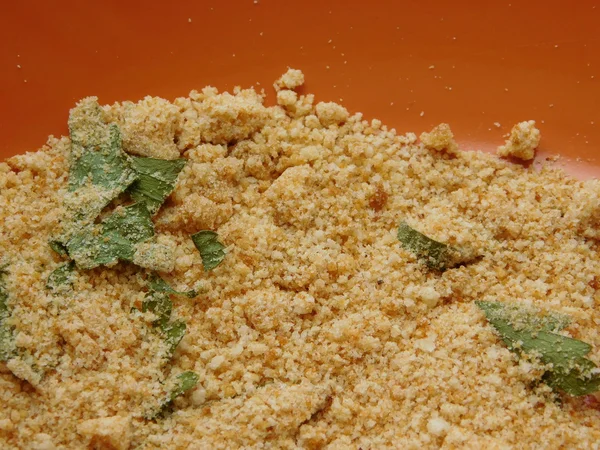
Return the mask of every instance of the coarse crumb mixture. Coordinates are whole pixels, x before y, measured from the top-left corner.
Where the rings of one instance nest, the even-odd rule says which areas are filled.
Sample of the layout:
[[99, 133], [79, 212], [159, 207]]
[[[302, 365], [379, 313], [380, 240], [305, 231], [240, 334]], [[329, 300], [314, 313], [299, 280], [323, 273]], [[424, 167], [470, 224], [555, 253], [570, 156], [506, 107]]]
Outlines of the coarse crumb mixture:
[[[315, 103], [314, 97], [293, 91], [305, 81], [301, 72], [291, 70], [276, 82], [278, 106], [266, 107], [256, 91], [235, 89], [233, 95], [208, 88], [172, 102], [150, 96], [136, 104], [127, 102], [104, 107], [106, 118], [121, 126], [125, 151], [139, 155], [189, 159], [175, 190], [153, 221], [164, 240], [176, 245], [175, 269], [161, 276], [180, 291], [203, 282], [206, 292], [194, 299], [173, 295], [173, 317], [185, 320], [188, 331], [167, 368], [156, 358], [166, 345], [130, 308], [145, 297], [139, 268], [128, 263], [79, 272], [72, 293], [56, 295], [45, 288], [46, 278], [62, 261], [47, 245], [64, 214], [62, 201], [68, 184], [70, 140], [50, 138], [43, 150], [13, 157], [0, 164], [0, 243], [17, 343], [31, 359], [0, 363], [0, 449], [104, 449], [332, 448], [475, 449], [599, 448], [600, 414], [596, 397], [559, 398], [540, 379], [541, 371], [524, 359], [520, 360], [504, 346], [473, 301], [519, 302], [570, 315], [572, 322], [565, 332], [594, 346], [588, 358], [600, 362], [600, 315], [597, 311], [600, 265], [597, 241], [600, 222], [599, 183], [575, 181], [556, 168], [525, 168], [483, 153], [459, 151], [446, 124], [422, 135], [420, 143], [412, 132], [401, 137], [377, 120], [369, 122], [334, 103]], [[395, 232], [403, 219], [440, 242], [466, 247], [480, 258], [442, 273], [429, 270], [399, 244]], [[189, 370], [201, 376], [197, 386], [175, 401], [174, 412], [162, 420], [145, 420], [143, 414], [163, 394], [166, 375]], [[206, 273], [189, 235], [204, 228], [217, 231], [228, 252], [222, 265]]]
[[498, 155], [503, 157], [512, 156], [525, 161], [534, 159], [535, 154], [535, 150], [538, 146], [541, 138], [541, 133], [535, 126], [535, 121], [531, 120], [518, 123], [512, 128], [509, 136], [504, 145], [498, 147], [497, 152]]

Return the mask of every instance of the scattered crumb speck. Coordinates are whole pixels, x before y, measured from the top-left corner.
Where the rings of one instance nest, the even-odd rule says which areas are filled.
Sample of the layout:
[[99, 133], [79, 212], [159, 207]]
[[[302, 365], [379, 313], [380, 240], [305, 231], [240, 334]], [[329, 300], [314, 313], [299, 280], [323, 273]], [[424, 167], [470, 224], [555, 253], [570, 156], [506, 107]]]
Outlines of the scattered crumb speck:
[[421, 111], [420, 115], [422, 118], [425, 114], [425, 112], [423, 111]]

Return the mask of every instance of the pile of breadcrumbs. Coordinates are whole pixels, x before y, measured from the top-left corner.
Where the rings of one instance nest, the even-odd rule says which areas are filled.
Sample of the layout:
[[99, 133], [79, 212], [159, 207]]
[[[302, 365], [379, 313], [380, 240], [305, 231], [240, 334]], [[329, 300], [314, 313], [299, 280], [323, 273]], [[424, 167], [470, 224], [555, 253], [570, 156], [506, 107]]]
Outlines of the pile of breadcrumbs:
[[[369, 122], [334, 103], [315, 103], [313, 95], [301, 95], [294, 90], [305, 82], [302, 72], [292, 69], [276, 82], [277, 106], [264, 107], [263, 96], [251, 89], [220, 94], [211, 86], [173, 102], [153, 97], [104, 107], [106, 118], [122, 127], [124, 149], [131, 154], [170, 159], [184, 156], [189, 160], [179, 177], [177, 187], [154, 220], [162, 239], [176, 245], [176, 270], [162, 277], [181, 291], [202, 282], [206, 292], [195, 298], [173, 297], [173, 316], [187, 322], [187, 333], [166, 369], [155, 356], [163, 344], [130, 310], [145, 297], [138, 269], [127, 263], [80, 272], [71, 295], [52, 295], [45, 287], [47, 277], [62, 261], [47, 245], [61, 219], [69, 169], [70, 139], [52, 137], [41, 151], [15, 156], [0, 165], [0, 255], [10, 268], [6, 276], [17, 346], [28, 351], [44, 377], [28, 379], [27, 368], [0, 362], [0, 449], [56, 449], [383, 448], [421, 449], [599, 448], [600, 410], [596, 397], [562, 398], [539, 380], [539, 369], [507, 350], [474, 302], [478, 300], [519, 302], [570, 315], [572, 322], [565, 332], [594, 346], [589, 358], [600, 362], [599, 294], [600, 183], [573, 180], [556, 168], [526, 168], [489, 154], [459, 151], [446, 124], [418, 138], [414, 133], [399, 136], [376, 119]], [[400, 221], [406, 221], [437, 241], [470, 248], [479, 259], [441, 273], [429, 270], [399, 244], [396, 233]], [[155, 421], [143, 418], [144, 408], [161, 394], [165, 375], [171, 371], [194, 370], [200, 377], [197, 386], [176, 400], [173, 413]], [[188, 235], [202, 229], [216, 230], [227, 249], [227, 257], [217, 269], [207, 273]], [[523, 141], [537, 145], [539, 135], [531, 123], [523, 123], [501, 152], [527, 158], [532, 154]]]

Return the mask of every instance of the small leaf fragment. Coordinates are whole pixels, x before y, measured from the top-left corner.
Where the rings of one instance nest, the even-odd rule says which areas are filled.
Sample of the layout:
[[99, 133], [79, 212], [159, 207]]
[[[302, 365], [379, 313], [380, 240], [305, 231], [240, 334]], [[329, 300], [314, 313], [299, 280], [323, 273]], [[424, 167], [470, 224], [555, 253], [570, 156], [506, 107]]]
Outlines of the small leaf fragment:
[[194, 372], [190, 371], [185, 372], [181, 373], [176, 377], [176, 384], [174, 389], [170, 392], [169, 399], [172, 401], [187, 391], [195, 387], [200, 377]]
[[225, 247], [218, 239], [218, 235], [216, 232], [208, 230], [203, 230], [191, 236], [193, 242], [200, 253], [205, 271], [210, 271], [217, 267], [223, 260], [226, 254]]
[[152, 312], [158, 317], [154, 326], [158, 326], [163, 323], [167, 323], [169, 321], [172, 311], [172, 302], [168, 294], [156, 292], [147, 296], [142, 303], [142, 312]]
[[132, 157], [132, 164], [133, 168], [137, 174], [137, 179], [129, 188], [129, 193], [136, 202], [144, 203], [152, 215], [156, 213], [165, 200], [171, 193], [175, 187], [178, 175], [184, 167], [187, 161], [186, 159], [167, 160], [142, 157]]
[[154, 419], [164, 415], [171, 410], [172, 404], [175, 399], [196, 386], [199, 380], [199, 376], [193, 371], [187, 371], [179, 374], [171, 382], [172, 386], [171, 390], [167, 393], [165, 398], [161, 402], [157, 410], [153, 413], [145, 417], [148, 419]]
[[191, 298], [195, 297], [197, 294], [197, 290], [182, 291], [178, 291], [174, 289], [165, 281], [159, 276], [155, 272], [149, 275], [148, 281], [150, 290], [169, 294], [182, 295]]
[[46, 284], [46, 288], [55, 292], [58, 292], [66, 288], [70, 288], [74, 282], [75, 270], [75, 263], [71, 261], [61, 265], [54, 270], [49, 276]]
[[57, 240], [52, 240], [48, 243], [50, 247], [55, 253], [56, 253], [61, 256], [67, 256], [67, 250], [64, 244]]
[[170, 322], [161, 322], [160, 325], [161, 332], [163, 333], [166, 342], [168, 346], [168, 350], [169, 356], [173, 355], [178, 345], [184, 337], [186, 330], [186, 324], [182, 321], [177, 320]]
[[16, 348], [12, 329], [6, 322], [10, 315], [8, 304], [9, 294], [5, 284], [5, 272], [0, 269], [0, 361], [6, 361], [15, 355]]
[[504, 342], [510, 350], [518, 354], [523, 353], [536, 357], [544, 364], [551, 366], [543, 376], [543, 380], [554, 389], [563, 391], [571, 396], [578, 396], [592, 393], [600, 389], [600, 377], [596, 372], [596, 365], [584, 357], [591, 351], [591, 346], [579, 340], [557, 334], [551, 331], [558, 331], [566, 326], [564, 320], [558, 322], [556, 318], [546, 319], [537, 319], [527, 310], [519, 317], [517, 308], [497, 302], [487, 302], [477, 301], [477, 306], [483, 311], [491, 325], [495, 328]]
[[451, 251], [452, 249], [447, 244], [441, 243], [432, 239], [409, 226], [405, 221], [399, 224], [397, 236], [399, 241], [405, 249], [415, 254], [419, 260], [425, 264], [428, 268], [441, 271], [451, 268], [454, 262]]

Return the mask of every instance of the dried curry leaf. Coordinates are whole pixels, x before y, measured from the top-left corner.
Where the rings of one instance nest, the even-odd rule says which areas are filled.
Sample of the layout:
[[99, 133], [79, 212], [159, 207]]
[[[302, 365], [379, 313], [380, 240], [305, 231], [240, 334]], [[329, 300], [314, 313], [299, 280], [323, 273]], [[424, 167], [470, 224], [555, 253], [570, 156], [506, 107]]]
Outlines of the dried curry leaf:
[[205, 271], [210, 271], [217, 267], [223, 260], [226, 254], [225, 247], [218, 239], [218, 235], [216, 232], [208, 230], [203, 230], [191, 236], [193, 242], [200, 253], [203, 265]]
[[46, 288], [52, 291], [57, 292], [61, 291], [61, 290], [70, 288], [73, 284], [76, 273], [75, 270], [75, 263], [72, 261], [62, 264], [53, 271], [49, 276], [46, 284]]
[[585, 357], [591, 350], [591, 346], [585, 342], [555, 333], [566, 326], [565, 322], [554, 319], [535, 319], [530, 311], [526, 311], [520, 316], [515, 312], [515, 308], [498, 302], [486, 302], [478, 301], [477, 305], [484, 313], [489, 322], [496, 330], [509, 349], [517, 354], [524, 353], [537, 358], [544, 364], [550, 367], [543, 376], [543, 380], [549, 384], [554, 390], [559, 390], [573, 396], [578, 396], [593, 393], [600, 389], [600, 377], [596, 372], [596, 365]]
[[416, 230], [409, 226], [406, 222], [401, 222], [398, 228], [397, 236], [399, 241], [405, 249], [415, 254], [419, 260], [431, 269], [442, 271], [452, 267], [455, 263], [453, 255], [453, 249], [446, 244], [434, 240]]
[[151, 214], [156, 213], [167, 197], [170, 195], [174, 188], [179, 174], [184, 167], [187, 161], [186, 159], [167, 160], [141, 157], [132, 157], [132, 166], [137, 175], [137, 179], [129, 188], [129, 193], [136, 202], [145, 204]]

